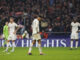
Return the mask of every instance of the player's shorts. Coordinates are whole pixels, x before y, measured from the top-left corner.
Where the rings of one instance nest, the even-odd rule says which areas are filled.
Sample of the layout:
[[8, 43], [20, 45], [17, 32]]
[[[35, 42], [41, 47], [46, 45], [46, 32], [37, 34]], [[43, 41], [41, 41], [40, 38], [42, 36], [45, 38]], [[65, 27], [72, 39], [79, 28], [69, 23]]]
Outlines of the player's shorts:
[[74, 40], [72, 39], [78, 40], [79, 38], [79, 34], [77, 33], [71, 33], [71, 39]]
[[39, 33], [37, 34], [33, 34], [32, 36], [33, 40], [37, 40], [41, 39], [41, 37]]
[[8, 34], [6, 34], [4, 35], [3, 33], [2, 37], [3, 39], [8, 40]]
[[11, 34], [8, 36], [8, 40], [16, 40], [16, 38], [17, 38], [15, 34]]

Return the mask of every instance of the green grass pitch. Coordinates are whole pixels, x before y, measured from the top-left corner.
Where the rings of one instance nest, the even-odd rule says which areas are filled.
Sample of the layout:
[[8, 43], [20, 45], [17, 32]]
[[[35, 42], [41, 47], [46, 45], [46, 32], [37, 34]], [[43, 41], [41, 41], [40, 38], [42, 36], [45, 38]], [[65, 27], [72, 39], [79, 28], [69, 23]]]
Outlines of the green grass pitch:
[[7, 53], [1, 52], [5, 49], [0, 47], [0, 60], [80, 60], [80, 47], [77, 49], [69, 50], [68, 46], [67, 48], [65, 47], [61, 47], [47, 48], [42, 48], [44, 53], [46, 54], [44, 55], [39, 55], [39, 53], [38, 48], [33, 47], [32, 54], [31, 56], [27, 54], [28, 50], [28, 48], [24, 47], [25, 48], [19, 47], [15, 48], [15, 52], [9, 54]]

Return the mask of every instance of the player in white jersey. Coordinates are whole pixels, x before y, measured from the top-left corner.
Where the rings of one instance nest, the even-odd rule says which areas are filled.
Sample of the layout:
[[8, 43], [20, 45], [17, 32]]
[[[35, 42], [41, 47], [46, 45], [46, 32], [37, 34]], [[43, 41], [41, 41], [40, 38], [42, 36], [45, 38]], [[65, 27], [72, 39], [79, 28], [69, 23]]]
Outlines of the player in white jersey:
[[37, 40], [38, 42], [38, 46], [40, 54], [41, 55], [43, 55], [41, 47], [41, 39], [40, 35], [39, 31], [40, 33], [39, 28], [39, 22], [41, 19], [42, 18], [38, 17], [37, 18], [33, 20], [32, 27], [32, 32], [33, 30], [32, 35], [33, 40], [31, 45], [30, 46], [28, 53], [30, 55], [32, 55], [31, 50], [32, 50], [32, 46], [36, 43]]
[[[17, 28], [19, 26], [14, 22], [14, 18], [11, 17], [10, 20], [9, 24], [8, 24], [8, 28], [9, 28], [9, 36], [8, 36], [8, 40], [7, 41], [6, 53], [8, 51], [8, 48], [9, 48], [9, 42], [12, 41], [12, 49], [11, 52], [14, 52], [14, 48], [15, 48], [16, 32], [17, 32], [17, 30], [20, 28]], [[17, 29], [16, 28], [17, 28]]]
[[72, 51], [73, 45], [73, 40], [75, 40], [76, 41], [75, 46], [76, 49], [78, 46], [79, 35], [78, 34], [79, 31], [78, 28], [80, 25], [79, 21], [78, 23], [76, 19], [74, 19], [74, 20], [71, 24], [72, 29], [71, 32], [71, 47], [70, 45]]

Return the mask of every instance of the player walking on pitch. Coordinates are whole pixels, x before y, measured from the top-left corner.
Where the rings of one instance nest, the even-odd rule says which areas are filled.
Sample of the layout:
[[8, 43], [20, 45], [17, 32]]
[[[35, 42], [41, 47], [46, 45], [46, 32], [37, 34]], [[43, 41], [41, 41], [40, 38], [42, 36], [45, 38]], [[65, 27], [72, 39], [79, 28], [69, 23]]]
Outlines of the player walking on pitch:
[[79, 21], [78, 23], [76, 19], [74, 19], [74, 20], [71, 24], [72, 29], [71, 32], [71, 47], [70, 45], [71, 49], [70, 47], [71, 51], [73, 47], [73, 40], [77, 41], [75, 43], [75, 48], [79, 47], [78, 46], [79, 35], [78, 34], [79, 31], [78, 28], [80, 25]]
[[30, 46], [28, 53], [30, 55], [32, 55], [31, 51], [33, 46], [36, 42], [37, 40], [38, 42], [38, 46], [40, 54], [41, 55], [43, 55], [41, 47], [41, 39], [39, 31], [39, 22], [41, 19], [42, 18], [38, 17], [34, 19], [32, 23], [32, 38], [33, 36], [32, 44]]
[[[8, 39], [9, 34], [8, 29], [8, 22], [6, 22], [3, 28], [3, 39], [5, 40], [3, 45], [1, 46], [5, 47], [3, 46], [7, 43], [6, 42]], [[10, 42], [9, 45], [11, 46]]]
[[9, 47], [9, 43], [11, 39], [12, 43], [12, 48], [11, 52], [14, 52], [15, 44], [16, 36], [16, 32], [18, 29], [19, 28], [16, 29], [17, 26], [18, 28], [18, 25], [14, 22], [14, 18], [11, 17], [10, 20], [9, 25], [8, 23], [9, 34], [7, 42], [7, 46], [5, 51], [7, 52]]

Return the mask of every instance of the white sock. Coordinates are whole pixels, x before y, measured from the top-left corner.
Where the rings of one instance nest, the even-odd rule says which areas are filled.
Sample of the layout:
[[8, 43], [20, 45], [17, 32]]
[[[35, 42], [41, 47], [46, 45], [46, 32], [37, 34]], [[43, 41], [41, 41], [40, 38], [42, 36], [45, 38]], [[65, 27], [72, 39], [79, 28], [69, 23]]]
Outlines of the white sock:
[[9, 42], [7, 42], [6, 51], [8, 51], [9, 46]]
[[41, 44], [38, 44], [39, 52], [42, 53]]
[[76, 48], [78, 47], [78, 41], [76, 41], [75, 49]]
[[4, 48], [4, 43], [2, 43], [2, 47]]
[[2, 41], [2, 46], [3, 48], [5, 44], [3, 43], [6, 41]]
[[31, 44], [29, 49], [29, 53], [31, 53], [33, 44]]
[[11, 43], [9, 41], [9, 47], [12, 47]]
[[71, 48], [73, 48], [73, 41], [71, 41]]
[[12, 51], [14, 51], [15, 46], [15, 42], [12, 42]]

